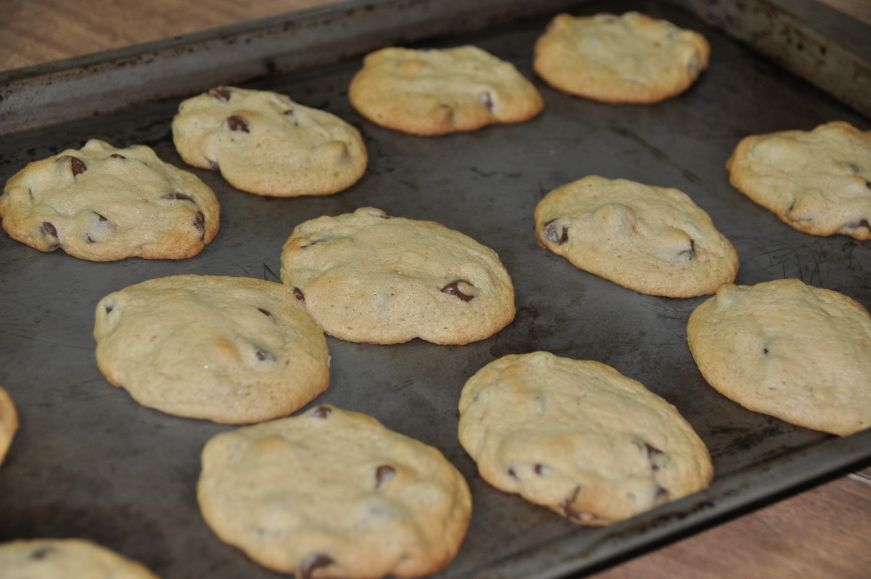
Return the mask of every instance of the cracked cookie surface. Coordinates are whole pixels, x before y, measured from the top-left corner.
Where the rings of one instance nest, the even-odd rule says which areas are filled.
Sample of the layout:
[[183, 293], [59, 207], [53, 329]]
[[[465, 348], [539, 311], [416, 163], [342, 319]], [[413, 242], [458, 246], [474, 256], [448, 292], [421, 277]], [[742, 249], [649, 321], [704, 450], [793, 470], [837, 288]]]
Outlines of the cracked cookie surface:
[[218, 170], [231, 185], [243, 191], [265, 196], [287, 197], [327, 195], [347, 189], [363, 176], [367, 163], [367, 153], [360, 134], [354, 127], [331, 113], [301, 105], [282, 94], [229, 87], [216, 87], [207, 92], [182, 102], [172, 124], [173, 139], [177, 150], [186, 163], [199, 168]]
[[290, 414], [324, 391], [329, 386], [329, 356], [323, 331], [285, 285], [249, 278], [184, 275], [149, 280], [107, 295], [97, 304], [94, 337], [97, 343], [96, 356], [99, 369], [111, 384], [125, 388], [138, 403], [171, 414], [228, 423], [256, 422]]
[[94, 261], [110, 261], [133, 257], [152, 259], [183, 259], [199, 254], [218, 232], [220, 207], [214, 192], [196, 176], [161, 161], [150, 147], [139, 145], [119, 149], [95, 138], [78, 150], [71, 149], [43, 160], [30, 163], [7, 182], [0, 200], [0, 213], [4, 230], [14, 239], [44, 252], [60, 249], [77, 258]]
[[682, 29], [664, 20], [654, 19], [636, 12], [628, 12], [621, 16], [603, 14], [587, 17], [573, 17], [567, 14], [557, 15], [536, 43], [534, 66], [536, 73], [556, 89], [578, 96], [611, 103], [652, 103], [674, 96], [686, 90], [708, 66], [710, 47], [702, 35], [693, 31]]
[[322, 404], [301, 415], [220, 434], [208, 441], [202, 452], [202, 469], [196, 493], [205, 521], [223, 541], [242, 549], [253, 559], [266, 567], [302, 578], [353, 577], [414, 577], [434, 573], [453, 560], [466, 534], [471, 512], [471, 496], [466, 482], [454, 466], [435, 448], [390, 430], [371, 417]]
[[829, 122], [809, 131], [786, 131], [746, 137], [737, 146], [727, 164], [731, 184], [755, 202], [776, 214], [783, 222], [804, 233], [821, 236], [843, 234], [862, 240], [871, 240], [871, 131], [861, 131], [846, 122]]
[[353, 78], [349, 90], [350, 103], [362, 115], [374, 123], [391, 129], [422, 136], [434, 136], [454, 132], [473, 131], [492, 124], [524, 122], [537, 115], [544, 106], [537, 89], [512, 65], [472, 45], [446, 49], [414, 49], [391, 47], [373, 52], [365, 58], [363, 69]]
[[106, 548], [85, 540], [75, 539], [36, 539], [34, 540], [19, 540], [0, 544], [0, 568], [3, 572], [3, 577], [10, 579], [57, 579], [61, 578], [80, 579], [159, 579], [141, 564]]
[[334, 217], [321, 217], [298, 225], [285, 244], [281, 256], [281, 280], [291, 287], [328, 334], [348, 341], [388, 344], [405, 342], [417, 338], [439, 344], [463, 344], [484, 339], [497, 332], [513, 320], [515, 312], [513, 284], [495, 252], [467, 236], [436, 223], [388, 216], [381, 210], [369, 207]]
[[746, 286], [725, 285], [711, 298], [696, 308], [690, 316], [687, 328], [689, 347], [701, 373], [710, 385], [725, 396], [752, 411], [768, 414], [797, 425], [841, 435], [849, 434], [871, 427], [871, 317], [861, 304], [840, 293], [807, 285], [796, 279], [786, 279]]
[[7, 392], [0, 386], [0, 465], [1, 465], [11, 444], [18, 427], [18, 420], [16, 411], [13, 403]]
[[487, 364], [466, 382], [459, 401], [460, 418], [458, 432], [461, 444], [477, 464], [480, 475], [494, 487], [546, 507], [580, 525], [604, 525], [630, 517], [654, 507], [705, 488], [712, 478], [712, 465], [705, 445], [672, 405], [609, 366], [597, 362], [564, 358], [543, 351], [504, 357]]
[[589, 176], [551, 191], [537, 205], [534, 216], [536, 236], [541, 245], [579, 268], [641, 293], [674, 297], [689, 297], [713, 293], [720, 285], [734, 280], [738, 270], [738, 256], [730, 242], [715, 228], [709, 216], [684, 193], [676, 189], [655, 187], [621, 179], [611, 180], [596, 176]]

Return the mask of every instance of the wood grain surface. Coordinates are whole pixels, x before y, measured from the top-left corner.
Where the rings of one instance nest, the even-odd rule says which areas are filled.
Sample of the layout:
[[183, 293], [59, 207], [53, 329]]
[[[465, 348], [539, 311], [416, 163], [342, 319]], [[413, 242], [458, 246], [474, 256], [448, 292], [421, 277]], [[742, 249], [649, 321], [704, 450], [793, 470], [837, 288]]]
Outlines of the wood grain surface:
[[[649, 579], [745, 577], [750, 578], [871, 578], [871, 484], [843, 477], [601, 572], [597, 579]], [[86, 2], [82, 0], [1, 0], [3, 16], [0, 20], [0, 70], [16, 68], [173, 36], [340, 1], [336, 0], [203, 0], [191, 3], [174, 0], [109, 0], [101, 2]], [[838, 9], [871, 22], [871, 0], [826, 0]]]

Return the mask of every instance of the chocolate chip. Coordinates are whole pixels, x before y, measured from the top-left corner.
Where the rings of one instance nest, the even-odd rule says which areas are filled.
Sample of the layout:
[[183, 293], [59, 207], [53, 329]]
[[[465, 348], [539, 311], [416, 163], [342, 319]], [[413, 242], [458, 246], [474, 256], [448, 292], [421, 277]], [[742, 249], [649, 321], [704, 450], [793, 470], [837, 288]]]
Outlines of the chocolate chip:
[[508, 475], [513, 479], [515, 480], [519, 480], [519, 478], [515, 471], [513, 467], [509, 467], [507, 471]]
[[258, 348], [255, 349], [255, 354], [258, 360], [262, 361], [275, 362], [277, 358], [273, 354], [267, 351]]
[[335, 560], [326, 555], [318, 553], [312, 553], [304, 558], [300, 563], [299, 569], [300, 571], [300, 579], [311, 579], [313, 572], [319, 568], [329, 566], [334, 564]]
[[769, 353], [769, 349], [767, 347], [763, 347], [763, 354], [767, 355]]
[[485, 91], [481, 96], [481, 102], [486, 109], [491, 112], [494, 110], [494, 104], [491, 93], [489, 91]]
[[861, 172], [861, 168], [860, 166], [856, 164], [851, 162], [846, 163], [849, 169], [853, 174], [857, 174]]
[[542, 464], [537, 462], [534, 466], [534, 470], [535, 474], [540, 475], [544, 475], [547, 468]]
[[263, 308], [257, 307], [257, 310], [261, 312], [261, 313], [269, 318], [274, 318], [273, 314], [269, 311]]
[[573, 508], [573, 504], [581, 490], [581, 486], [577, 485], [570, 496], [562, 501], [559, 506], [568, 518], [578, 520], [582, 520], [589, 517], [589, 514], [580, 512]]
[[227, 118], [227, 124], [231, 131], [239, 131], [243, 132], [248, 133], [250, 132], [249, 125], [246, 119], [238, 115], [234, 115]]
[[380, 488], [384, 484], [388, 482], [395, 476], [396, 470], [392, 466], [386, 465], [382, 465], [377, 467], [375, 475], [376, 481], [375, 489]]
[[37, 549], [31, 553], [30, 558], [34, 560], [42, 560], [54, 550], [53, 547], [48, 546], [44, 546]]
[[114, 305], [113, 303], [109, 303], [104, 306], [105, 313], [107, 314], [111, 313], [114, 309]]
[[192, 203], [195, 203], [194, 199], [190, 196], [186, 194], [178, 192], [167, 194], [162, 197], [163, 199], [188, 201]]
[[205, 219], [204, 215], [200, 210], [195, 215], [193, 223], [194, 227], [201, 233], [201, 241], [205, 236]]
[[211, 169], [216, 171], [220, 171], [220, 168], [218, 163], [214, 161], [206, 159]]
[[285, 111], [284, 110], [283, 115], [288, 116], [292, 119], [294, 126], [299, 126], [299, 123], [297, 118], [293, 109], [289, 109]]
[[652, 469], [652, 471], [657, 471], [668, 462], [668, 456], [663, 451], [652, 445], [646, 442], [642, 442]]
[[314, 409], [311, 414], [318, 417], [323, 419], [327, 418], [332, 411], [331, 407], [325, 405], [321, 405]]
[[84, 162], [77, 158], [72, 156], [63, 156], [57, 160], [64, 160], [69, 159], [70, 161], [71, 171], [73, 176], [79, 175], [87, 170], [87, 166]]
[[53, 237], [58, 238], [58, 234], [56, 229], [54, 225], [50, 222], [44, 221], [41, 226], [43, 232], [48, 235]]
[[224, 87], [215, 87], [208, 91], [209, 96], [211, 96], [222, 102], [229, 102], [231, 96], [231, 92], [228, 88]]
[[448, 284], [441, 289], [442, 292], [456, 297], [465, 302], [471, 301], [475, 296], [464, 293], [459, 287], [460, 282], [470, 285], [473, 285], [464, 280], [458, 280]]
[[126, 157], [120, 154], [114, 153], [109, 156], [112, 158], [126, 160]]
[[305, 297], [303, 291], [296, 287], [293, 287], [293, 293], [297, 300], [301, 301], [305, 301]]
[[845, 227], [851, 229], [857, 229], [863, 227], [871, 231], [871, 222], [867, 219], [859, 220], [861, 221], [846, 224]]
[[101, 214], [97, 212], [94, 212], [94, 213], [97, 217], [99, 222], [102, 223], [108, 222], [108, 220], [106, 217]]
[[544, 236], [546, 240], [559, 245], [566, 243], [568, 239], [568, 230], [567, 226], [562, 226], [561, 231], [557, 229], [556, 219], [552, 219], [544, 224]]
[[688, 260], [692, 260], [696, 255], [695, 248], [695, 244], [694, 240], [690, 237], [690, 248], [680, 251], [678, 254], [679, 257], [684, 257]]
[[866, 187], [866, 188], [871, 189], [871, 181], [867, 181], [867, 179], [865, 183]]
[[88, 244], [92, 244], [96, 242], [91, 238], [92, 237], [88, 234], [86, 237], [86, 241]]
[[664, 487], [657, 485], [654, 498], [655, 502], [658, 504], [665, 502], [667, 502], [670, 497], [669, 493]]

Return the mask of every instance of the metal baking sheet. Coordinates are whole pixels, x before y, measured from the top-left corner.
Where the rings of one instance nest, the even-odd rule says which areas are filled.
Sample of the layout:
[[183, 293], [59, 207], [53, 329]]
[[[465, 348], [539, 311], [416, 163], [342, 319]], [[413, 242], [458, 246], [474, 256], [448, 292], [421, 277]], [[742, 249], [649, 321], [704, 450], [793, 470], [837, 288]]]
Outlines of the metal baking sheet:
[[[517, 293], [516, 322], [491, 339], [463, 347], [442, 347], [417, 341], [395, 346], [358, 345], [331, 339], [332, 387], [318, 400], [371, 414], [390, 427], [440, 448], [466, 477], [473, 491], [474, 511], [468, 538], [444, 577], [549, 577], [590, 569], [776, 496], [786, 490], [871, 458], [871, 430], [840, 439], [744, 410], [705, 385], [686, 346], [685, 320], [702, 299], [677, 300], [640, 295], [578, 270], [535, 244], [531, 212], [542, 195], [556, 186], [592, 173], [686, 190], [736, 246], [741, 260], [739, 284], [789, 277], [842, 292], [871, 307], [871, 245], [841, 236], [821, 239], [796, 232], [728, 186], [724, 164], [736, 143], [746, 134], [815, 126], [839, 118], [867, 130], [870, 121], [680, 9], [652, 1], [579, 2], [574, 13], [636, 9], [703, 32], [712, 44], [712, 66], [685, 95], [651, 106], [609, 106], [561, 94], [536, 81], [547, 104], [544, 113], [529, 123], [431, 139], [406, 136], [366, 123], [348, 105], [346, 87], [360, 60], [341, 61], [304, 72], [270, 75], [245, 85], [284, 92], [297, 101], [334, 112], [361, 128], [371, 157], [367, 175], [350, 190], [327, 198], [267, 199], [236, 191], [214, 173], [192, 169], [214, 188], [222, 203], [221, 233], [201, 255], [181, 262], [132, 260], [93, 264], [58, 253], [41, 254], [0, 234], [0, 380], [18, 405], [22, 425], [0, 474], [0, 540], [47, 536], [84, 536], [144, 562], [164, 578], [277, 577], [217, 539], [200, 518], [195, 499], [200, 449], [208, 438], [231, 427], [170, 416], [138, 406], [124, 391], [110, 387], [97, 370], [91, 336], [95, 303], [107, 293], [153, 277], [189, 273], [268, 277], [279, 270], [280, 247], [296, 223], [324, 214], [339, 214], [369, 204], [406, 217], [435, 220], [468, 234], [495, 249], [511, 273]], [[498, 356], [538, 350], [611, 364], [675, 404], [709, 446], [717, 474], [711, 488], [608, 528], [585, 529], [483, 483], [456, 439], [458, 395], [467, 377]], [[135, 105], [125, 110], [4, 135], [0, 142], [0, 176], [4, 181], [28, 162], [99, 137], [120, 146], [144, 142], [165, 160], [184, 168], [171, 143], [170, 123], [179, 99], [140, 104], [139, 95], [119, 90], [117, 97]], [[472, 42], [514, 63], [531, 79], [531, 49], [549, 17], [527, 18], [470, 35], [434, 38], [418, 45], [440, 47]], [[341, 22], [323, 42], [335, 42], [346, 23]], [[206, 41], [195, 36], [191, 52]], [[410, 45], [415, 28], [404, 31]]]

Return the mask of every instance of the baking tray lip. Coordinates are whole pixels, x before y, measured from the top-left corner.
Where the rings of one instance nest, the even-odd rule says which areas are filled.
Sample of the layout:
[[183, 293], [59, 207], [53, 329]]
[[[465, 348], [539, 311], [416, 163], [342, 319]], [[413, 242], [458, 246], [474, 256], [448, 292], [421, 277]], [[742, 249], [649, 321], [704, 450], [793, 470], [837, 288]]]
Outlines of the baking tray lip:
[[750, 465], [717, 479], [707, 489], [601, 529], [603, 536], [581, 552], [571, 552], [572, 532], [568, 533], [555, 541], [540, 545], [535, 550], [536, 555], [557, 558], [560, 552], [569, 554], [546, 571], [524, 575], [511, 574], [527, 553], [515, 553], [494, 564], [489, 563], [486, 569], [495, 573], [505, 572], [507, 576], [533, 576], [543, 579], [562, 577], [579, 570], [592, 571], [606, 566], [618, 559], [663, 543], [678, 540], [719, 520], [725, 520], [737, 515], [743, 509], [755, 510], [782, 498], [786, 494], [805, 485], [813, 485], [871, 461], [871, 428], [843, 437], [833, 437], [765, 463]]

